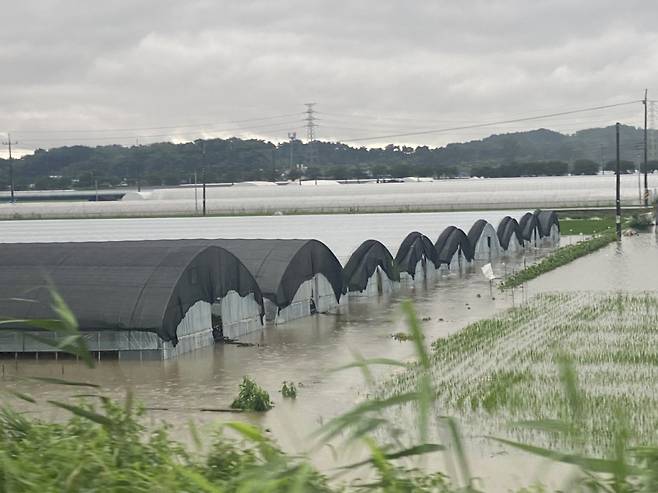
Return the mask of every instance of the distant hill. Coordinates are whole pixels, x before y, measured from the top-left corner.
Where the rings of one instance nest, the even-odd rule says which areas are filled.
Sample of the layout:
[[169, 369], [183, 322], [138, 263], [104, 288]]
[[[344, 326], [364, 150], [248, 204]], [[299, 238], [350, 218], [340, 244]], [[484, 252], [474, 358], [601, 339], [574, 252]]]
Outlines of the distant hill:
[[[391, 144], [383, 148], [352, 147], [341, 143], [316, 141], [313, 145], [299, 141], [294, 142], [292, 167], [290, 161], [290, 142], [275, 144], [263, 140], [213, 139], [182, 144], [164, 143], [127, 147], [115, 145], [94, 147], [74, 146], [40, 150], [15, 161], [15, 181], [18, 189], [79, 188], [92, 187], [96, 180], [102, 187], [140, 184], [147, 185], [174, 185], [193, 182], [196, 171], [197, 181], [202, 181], [202, 169], [208, 182], [296, 179], [301, 175], [307, 178], [323, 177], [336, 179], [378, 177], [431, 176], [513, 176], [596, 172], [598, 166], [615, 158], [615, 128], [611, 127], [584, 130], [568, 135], [545, 129], [494, 135], [470, 142], [449, 144], [438, 148], [402, 146]], [[642, 160], [643, 129], [627, 126], [621, 126], [621, 156], [630, 170], [634, 163]], [[0, 189], [7, 189], [9, 184], [8, 166], [0, 161]], [[653, 137], [658, 138], [656, 131], [651, 131]]]

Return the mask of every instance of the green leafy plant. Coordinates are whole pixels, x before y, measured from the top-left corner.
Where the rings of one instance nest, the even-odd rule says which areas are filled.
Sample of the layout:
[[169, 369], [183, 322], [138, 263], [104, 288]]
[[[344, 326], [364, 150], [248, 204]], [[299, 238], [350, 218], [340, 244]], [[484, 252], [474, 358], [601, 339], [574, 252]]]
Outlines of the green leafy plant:
[[230, 408], [237, 409], [261, 412], [267, 411], [273, 407], [269, 394], [252, 379], [246, 376], [245, 376], [239, 386], [239, 395], [232, 403]]
[[297, 395], [297, 389], [294, 383], [295, 382], [289, 382], [285, 381], [282, 383], [282, 387], [280, 391], [283, 397], [285, 398], [296, 399]]

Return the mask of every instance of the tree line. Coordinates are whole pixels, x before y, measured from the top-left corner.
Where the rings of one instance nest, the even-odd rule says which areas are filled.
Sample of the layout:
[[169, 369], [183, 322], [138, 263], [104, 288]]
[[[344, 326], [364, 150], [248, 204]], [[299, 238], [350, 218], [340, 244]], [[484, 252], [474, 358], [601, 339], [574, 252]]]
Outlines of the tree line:
[[[603, 164], [601, 157], [613, 155], [614, 132], [609, 129], [593, 129], [569, 136], [543, 129], [534, 131], [492, 136], [481, 140], [435, 148], [391, 145], [379, 148], [353, 147], [343, 143], [317, 141], [310, 143], [297, 140], [278, 144], [262, 140], [237, 138], [201, 140], [182, 144], [164, 143], [129, 147], [114, 145], [93, 147], [81, 146], [60, 147], [47, 150], [40, 149], [13, 162], [16, 189], [92, 188], [97, 182], [100, 187], [136, 186], [172, 186], [203, 181], [212, 182], [265, 181], [305, 179], [397, 179], [405, 177], [492, 177], [586, 175], [597, 174], [601, 169], [613, 171], [615, 162], [608, 159]], [[9, 188], [8, 162], [0, 159], [0, 190]], [[622, 166], [624, 173], [635, 170], [635, 155], [626, 150]], [[627, 141], [635, 139], [638, 129], [623, 126]], [[658, 162], [653, 161], [648, 164], [651, 171], [658, 169]]]

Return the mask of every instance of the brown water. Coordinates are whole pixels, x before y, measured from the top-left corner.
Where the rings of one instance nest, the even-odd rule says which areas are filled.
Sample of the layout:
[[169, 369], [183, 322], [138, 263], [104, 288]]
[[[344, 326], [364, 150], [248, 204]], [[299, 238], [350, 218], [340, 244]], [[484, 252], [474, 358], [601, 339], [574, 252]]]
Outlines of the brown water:
[[[102, 361], [91, 371], [74, 361], [5, 361], [2, 367], [2, 387], [28, 392], [42, 402], [48, 399], [63, 400], [80, 391], [23, 379], [28, 376], [55, 376], [99, 383], [108, 395], [122, 397], [129, 388], [148, 407], [162, 409], [149, 412], [149, 420], [164, 420], [174, 425], [173, 434], [177, 438], [188, 442], [187, 421], [193, 420], [207, 437], [217, 422], [236, 419], [251, 421], [266, 428], [287, 451], [302, 451], [308, 448], [307, 436], [321, 424], [364, 398], [367, 390], [357, 369], [331, 373], [332, 369], [354, 360], [353, 351], [366, 357], [409, 358], [414, 355], [411, 343], [397, 342], [389, 335], [405, 329], [400, 310], [400, 301], [407, 297], [413, 300], [429, 341], [449, 334], [476, 320], [489, 317], [538, 292], [569, 289], [574, 290], [655, 290], [658, 277], [658, 247], [655, 234], [646, 234], [639, 237], [625, 238], [620, 248], [615, 244], [545, 275], [512, 293], [502, 294], [495, 290], [490, 294], [489, 284], [476, 267], [464, 275], [452, 273], [428, 288], [408, 289], [390, 298], [352, 303], [336, 314], [327, 314], [295, 321], [279, 327], [268, 327], [261, 333], [253, 334], [244, 341], [256, 343], [256, 347], [217, 346], [185, 355], [173, 361], [126, 362]], [[540, 462], [483, 441], [477, 437], [466, 437], [473, 468], [492, 491], [506, 491], [510, 488], [526, 484], [534, 478], [556, 478], [555, 474], [547, 476]], [[277, 406], [263, 415], [200, 412], [202, 407], [226, 408], [237, 394], [238, 382], [248, 374], [269, 391]], [[284, 379], [300, 384], [296, 401], [283, 400], [277, 391]], [[325, 469], [336, 464], [328, 450], [314, 454], [315, 463]], [[63, 414], [48, 405], [39, 408], [39, 415], [57, 418]], [[520, 268], [523, 258], [504, 266], [496, 264], [496, 273]], [[349, 461], [350, 455], [342, 455], [340, 462]]]

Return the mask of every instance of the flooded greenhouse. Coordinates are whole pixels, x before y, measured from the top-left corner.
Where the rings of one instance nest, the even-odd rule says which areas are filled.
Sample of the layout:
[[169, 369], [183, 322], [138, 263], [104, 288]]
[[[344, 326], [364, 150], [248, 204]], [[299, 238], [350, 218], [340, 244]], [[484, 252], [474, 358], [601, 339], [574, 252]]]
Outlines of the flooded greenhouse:
[[376, 240], [366, 240], [354, 252], [344, 267], [344, 287], [350, 297], [356, 298], [361, 297], [369, 297], [393, 292], [400, 288], [400, 274], [395, 260], [387, 248], [380, 242]]
[[[416, 231], [408, 234], [400, 244], [395, 259], [383, 242], [372, 239], [364, 241], [349, 256], [341, 255], [345, 267], [327, 245], [317, 240], [287, 239], [167, 239], [132, 241], [9, 243], [2, 247], [4, 299], [0, 307], [4, 313], [16, 319], [47, 318], [49, 292], [44, 286], [51, 284], [70, 303], [94, 352], [116, 353], [119, 358], [169, 358], [213, 344], [215, 340], [234, 340], [263, 329], [264, 321], [279, 325], [320, 313], [336, 313], [353, 298], [379, 296], [397, 291], [401, 283], [410, 286], [436, 282], [440, 273], [461, 272], [474, 260], [492, 262], [514, 242], [500, 243], [491, 223], [479, 218], [470, 228], [468, 236], [457, 226], [447, 226], [434, 246], [428, 237]], [[16, 329], [22, 325], [18, 322], [3, 333], [5, 353], [37, 353], [53, 349]], [[553, 211], [524, 214], [522, 219], [554, 247], [559, 240], [559, 221]], [[503, 233], [514, 229], [517, 221], [506, 215], [500, 225], [511, 225]], [[160, 319], [147, 314], [165, 313]]]

